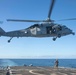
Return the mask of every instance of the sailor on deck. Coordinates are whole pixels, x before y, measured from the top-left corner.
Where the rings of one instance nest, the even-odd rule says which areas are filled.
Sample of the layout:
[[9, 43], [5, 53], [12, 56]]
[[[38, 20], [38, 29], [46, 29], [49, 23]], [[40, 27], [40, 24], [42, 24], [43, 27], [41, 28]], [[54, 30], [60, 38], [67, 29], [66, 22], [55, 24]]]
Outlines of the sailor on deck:
[[9, 66], [7, 66], [7, 71], [6, 75], [12, 75], [12, 72]]
[[58, 68], [59, 62], [57, 58], [55, 62], [55, 67]]

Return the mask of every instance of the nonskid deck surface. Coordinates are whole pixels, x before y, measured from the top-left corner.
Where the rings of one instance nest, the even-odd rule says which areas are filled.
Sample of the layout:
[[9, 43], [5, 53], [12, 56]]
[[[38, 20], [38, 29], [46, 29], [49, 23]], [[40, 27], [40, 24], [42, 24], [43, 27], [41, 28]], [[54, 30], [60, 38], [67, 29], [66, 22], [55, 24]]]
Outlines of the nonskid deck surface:
[[[14, 66], [16, 67], [11, 67], [12, 75], [76, 75], [76, 69], [68, 68], [59, 68], [45, 67], [35, 67], [31, 66], [33, 67], [22, 66], [18, 67], [20, 66]], [[8, 71], [4, 70], [0, 70], [0, 75], [6, 75], [6, 72]]]

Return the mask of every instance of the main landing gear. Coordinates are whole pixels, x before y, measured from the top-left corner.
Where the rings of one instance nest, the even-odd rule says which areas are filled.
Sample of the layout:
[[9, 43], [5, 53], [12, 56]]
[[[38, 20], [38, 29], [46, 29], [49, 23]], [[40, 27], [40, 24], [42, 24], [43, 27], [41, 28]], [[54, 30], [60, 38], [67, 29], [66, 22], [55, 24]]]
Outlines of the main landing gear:
[[8, 41], [9, 44], [10, 42], [11, 41], [13, 37], [11, 37]]
[[54, 41], [58, 38], [56, 37], [54, 37], [53, 40]]
[[58, 36], [56, 37], [53, 37], [53, 41], [54, 41], [58, 38], [57, 37], [60, 38], [61, 36], [61, 34], [56, 35]]

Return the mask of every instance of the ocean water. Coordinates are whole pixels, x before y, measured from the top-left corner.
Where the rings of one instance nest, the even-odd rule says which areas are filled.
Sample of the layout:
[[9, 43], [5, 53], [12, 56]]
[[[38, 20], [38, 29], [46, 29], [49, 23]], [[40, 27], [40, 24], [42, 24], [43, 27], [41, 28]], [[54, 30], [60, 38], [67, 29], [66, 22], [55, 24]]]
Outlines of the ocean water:
[[[53, 67], [55, 62], [55, 59], [0, 59], [0, 66], [5, 66], [3, 67], [10, 66], [23, 66], [25, 63], [28, 67], [30, 64], [33, 64], [33, 66], [48, 66]], [[76, 68], [76, 59], [60, 59], [58, 60], [59, 62], [59, 67], [65, 67], [72, 68]]]

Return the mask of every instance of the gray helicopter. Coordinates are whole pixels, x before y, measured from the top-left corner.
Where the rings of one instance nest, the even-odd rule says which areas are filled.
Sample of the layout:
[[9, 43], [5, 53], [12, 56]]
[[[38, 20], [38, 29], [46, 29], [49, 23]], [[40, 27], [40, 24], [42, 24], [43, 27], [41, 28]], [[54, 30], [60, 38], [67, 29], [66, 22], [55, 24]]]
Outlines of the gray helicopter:
[[[7, 21], [23, 22], [43, 22], [40, 24], [36, 24], [32, 25], [29, 27], [25, 29], [19, 30], [14, 31], [6, 32], [1, 28], [0, 29], [0, 36], [4, 36], [11, 37], [8, 41], [8, 44], [10, 42], [13, 37], [19, 37], [17, 38], [22, 37], [39, 37], [37, 38], [44, 37], [53, 37], [53, 41], [57, 40], [56, 39], [61, 37], [64, 36], [71, 34], [75, 35], [75, 33], [70, 29], [64, 25], [54, 23], [55, 21], [50, 19], [51, 15], [55, 2], [55, 0], [52, 0], [50, 7], [50, 10], [49, 11], [47, 20], [23, 20], [11, 19], [7, 19]], [[70, 19], [65, 19], [59, 21], [68, 20], [76, 20], [76, 18], [72, 18]]]

